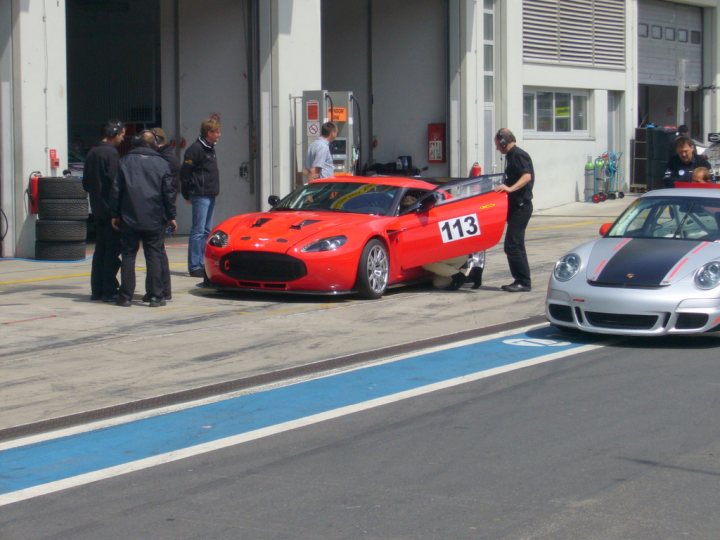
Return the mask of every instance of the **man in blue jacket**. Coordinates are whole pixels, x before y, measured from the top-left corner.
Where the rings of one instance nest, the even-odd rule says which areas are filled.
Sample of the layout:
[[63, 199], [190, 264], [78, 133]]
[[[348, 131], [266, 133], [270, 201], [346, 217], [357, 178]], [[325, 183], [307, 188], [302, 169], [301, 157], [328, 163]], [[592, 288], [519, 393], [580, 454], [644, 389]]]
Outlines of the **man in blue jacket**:
[[122, 260], [121, 267], [121, 283], [116, 305], [130, 307], [136, 285], [135, 262], [140, 241], [143, 245], [148, 275], [146, 286], [150, 308], [165, 305], [161, 263], [161, 254], [164, 248], [164, 230], [166, 226], [176, 229], [175, 191], [172, 174], [167, 162], [157, 151], [155, 134], [147, 130], [139, 134], [134, 142], [136, 146], [120, 162], [118, 174], [113, 183], [110, 195], [110, 207], [113, 227], [120, 231]]

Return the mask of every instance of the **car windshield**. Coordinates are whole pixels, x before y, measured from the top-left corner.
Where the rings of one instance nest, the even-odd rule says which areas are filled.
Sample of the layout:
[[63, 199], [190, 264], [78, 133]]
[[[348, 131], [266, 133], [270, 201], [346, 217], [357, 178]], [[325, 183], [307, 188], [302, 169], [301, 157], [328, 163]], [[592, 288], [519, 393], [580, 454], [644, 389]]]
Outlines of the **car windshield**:
[[668, 197], [644, 197], [637, 200], [626, 209], [613, 225], [606, 236], [613, 237], [680, 239], [715, 241], [720, 239], [720, 198]]
[[281, 201], [273, 210], [289, 210], [332, 211], [369, 214], [388, 215], [394, 210], [396, 197], [402, 188], [393, 186], [352, 182], [317, 182], [301, 186]]

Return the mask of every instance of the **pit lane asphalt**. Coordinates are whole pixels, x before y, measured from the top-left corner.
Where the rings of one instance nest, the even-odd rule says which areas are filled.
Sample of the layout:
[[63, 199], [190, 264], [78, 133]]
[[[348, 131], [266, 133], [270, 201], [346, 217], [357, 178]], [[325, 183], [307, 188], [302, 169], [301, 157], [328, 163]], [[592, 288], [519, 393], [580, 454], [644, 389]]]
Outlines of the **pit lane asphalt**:
[[[533, 275], [533, 292], [512, 294], [503, 292], [499, 287], [511, 281], [501, 244], [488, 252], [483, 284], [480, 290], [440, 291], [424, 286], [393, 289], [379, 301], [364, 301], [354, 297], [319, 297], [218, 293], [198, 288], [198, 280], [186, 275], [186, 237], [172, 238], [167, 244], [173, 283], [173, 299], [166, 307], [150, 309], [139, 301], [141, 289], [131, 309], [89, 300], [90, 257], [78, 262], [47, 262], [0, 258], [0, 397], [0, 441], [116, 415], [226, 392], [358, 363], [427, 346], [542, 321], [546, 284], [556, 258], [579, 243], [596, 237], [600, 224], [611, 221], [633, 200], [632, 196], [599, 204], [577, 203], [534, 212], [525, 239]], [[137, 274], [140, 290], [144, 280], [144, 268], [139, 266]]]

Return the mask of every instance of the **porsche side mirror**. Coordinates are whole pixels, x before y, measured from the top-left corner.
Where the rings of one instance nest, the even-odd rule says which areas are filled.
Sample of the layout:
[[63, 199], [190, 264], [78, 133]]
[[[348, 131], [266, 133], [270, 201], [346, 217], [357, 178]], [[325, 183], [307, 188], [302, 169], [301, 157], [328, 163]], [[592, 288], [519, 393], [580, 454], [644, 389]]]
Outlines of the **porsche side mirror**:
[[281, 200], [279, 196], [275, 195], [270, 195], [268, 198], [268, 203], [271, 207], [275, 207], [279, 204]]
[[599, 234], [604, 237], [608, 232], [612, 226], [612, 223], [605, 223], [601, 225], [599, 230]]

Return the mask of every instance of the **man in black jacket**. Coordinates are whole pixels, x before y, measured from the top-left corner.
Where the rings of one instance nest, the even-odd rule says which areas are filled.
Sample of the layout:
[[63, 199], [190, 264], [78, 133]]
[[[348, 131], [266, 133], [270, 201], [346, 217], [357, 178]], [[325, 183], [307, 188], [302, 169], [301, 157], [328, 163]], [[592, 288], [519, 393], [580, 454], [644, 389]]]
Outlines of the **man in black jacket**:
[[119, 171], [111, 189], [110, 206], [113, 228], [120, 230], [122, 255], [121, 282], [117, 304], [126, 307], [131, 305], [136, 283], [135, 276], [135, 262], [140, 241], [142, 241], [146, 262], [149, 287], [147, 291], [150, 308], [164, 305], [161, 263], [161, 253], [164, 247], [164, 228], [168, 225], [174, 230], [176, 226], [175, 192], [169, 167], [166, 161], [156, 150], [155, 136], [147, 129], [138, 136], [137, 145], [129, 154], [120, 160]]
[[111, 186], [118, 170], [119, 156], [117, 149], [124, 139], [125, 129], [123, 123], [117, 120], [111, 120], [104, 127], [101, 142], [90, 150], [85, 161], [82, 184], [89, 195], [95, 229], [95, 244], [91, 272], [91, 299], [113, 302], [117, 299], [118, 286], [117, 273], [120, 266], [120, 245], [119, 234], [111, 225], [111, 218], [109, 208], [109, 198]]
[[674, 145], [676, 154], [668, 161], [664, 175], [663, 182], [665, 188], [673, 188], [675, 182], [691, 182], [693, 170], [698, 167], [712, 168], [710, 164], [704, 157], [697, 155], [695, 145], [692, 139], [687, 136], [681, 135], [675, 139]]
[[206, 240], [212, 228], [212, 217], [216, 198], [219, 193], [219, 173], [215, 150], [215, 146], [221, 135], [221, 124], [216, 118], [210, 118], [202, 121], [200, 137], [186, 150], [180, 174], [182, 197], [192, 202], [192, 222], [188, 245], [188, 270], [190, 275], [194, 277], [204, 277], [204, 249]]

